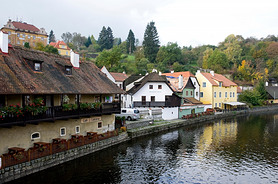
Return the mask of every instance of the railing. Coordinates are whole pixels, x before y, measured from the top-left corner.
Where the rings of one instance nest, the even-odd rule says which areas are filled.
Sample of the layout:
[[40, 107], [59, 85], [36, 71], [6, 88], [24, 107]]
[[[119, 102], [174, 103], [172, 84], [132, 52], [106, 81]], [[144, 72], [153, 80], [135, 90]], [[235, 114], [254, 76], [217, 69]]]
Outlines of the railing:
[[11, 114], [5, 114], [4, 116], [0, 117], [0, 126], [9, 126], [18, 124], [35, 123], [42, 121], [54, 121], [58, 119], [79, 118], [82, 117], [98, 115], [120, 113], [120, 103], [114, 102], [112, 103], [103, 103], [100, 108], [83, 109], [81, 110], [80, 108], [71, 110], [64, 110], [62, 106], [59, 106], [49, 107], [44, 113], [36, 114], [30, 112], [26, 112], [22, 115], [18, 116]]
[[135, 108], [136, 107], [160, 107], [164, 106], [164, 108], [166, 103], [164, 102], [133, 102]]
[[[119, 135], [118, 129], [115, 129], [117, 130], [107, 132], [102, 134], [95, 134], [91, 135], [89, 134], [85, 136], [79, 135], [81, 136], [71, 138], [67, 140], [63, 139], [53, 139], [53, 143], [43, 143], [43, 145], [39, 144], [39, 146], [36, 146], [37, 143], [34, 143], [34, 147], [30, 148], [26, 151], [23, 148], [23, 151], [10, 153], [6, 153], [1, 156], [0, 157], [2, 161], [2, 168], [8, 167], [14, 165], [26, 162], [46, 156], [65, 151], [71, 149], [79, 147], [84, 145], [89, 144], [106, 139]], [[59, 141], [54, 141], [54, 140], [58, 140]]]

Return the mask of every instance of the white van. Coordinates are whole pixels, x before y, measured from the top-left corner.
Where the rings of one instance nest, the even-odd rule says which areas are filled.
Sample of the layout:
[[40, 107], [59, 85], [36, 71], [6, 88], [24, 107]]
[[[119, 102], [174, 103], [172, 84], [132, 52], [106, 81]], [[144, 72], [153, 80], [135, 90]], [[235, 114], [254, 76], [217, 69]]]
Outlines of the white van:
[[127, 121], [136, 120], [140, 118], [139, 111], [138, 109], [126, 108], [122, 108], [121, 110], [121, 114], [116, 114], [117, 117], [125, 117], [125, 119], [129, 120]]

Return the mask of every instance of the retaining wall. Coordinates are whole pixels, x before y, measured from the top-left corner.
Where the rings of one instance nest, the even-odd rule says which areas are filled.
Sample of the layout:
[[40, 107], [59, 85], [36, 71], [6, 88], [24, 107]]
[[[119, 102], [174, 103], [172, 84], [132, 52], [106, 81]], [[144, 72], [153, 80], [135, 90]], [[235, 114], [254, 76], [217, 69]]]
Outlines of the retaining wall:
[[5, 169], [0, 170], [0, 184], [3, 183], [34, 173], [66, 162], [86, 155], [103, 149], [120, 143], [129, 140], [128, 135], [125, 131], [118, 136], [117, 136], [100, 141], [90, 144], [89, 144], [79, 147], [62, 152], [61, 152], [44, 157], [38, 159], [12, 166], [4, 168]]

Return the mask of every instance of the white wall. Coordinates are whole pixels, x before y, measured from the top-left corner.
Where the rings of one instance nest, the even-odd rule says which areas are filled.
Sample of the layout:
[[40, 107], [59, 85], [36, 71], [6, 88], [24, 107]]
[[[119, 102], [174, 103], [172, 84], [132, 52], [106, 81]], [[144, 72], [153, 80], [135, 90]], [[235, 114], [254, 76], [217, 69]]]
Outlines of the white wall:
[[[171, 96], [173, 92], [172, 91], [169, 87], [165, 82], [148, 82], [138, 91], [133, 95], [133, 102], [138, 101], [140, 101], [141, 103], [142, 96], [146, 96], [146, 101], [149, 102], [151, 101], [151, 96], [155, 96], [155, 101], [158, 102], [164, 102], [165, 100], [165, 96], [167, 95]], [[149, 85], [153, 85], [153, 89], [149, 89]], [[162, 89], [158, 89], [158, 85], [162, 85]]]
[[[196, 78], [194, 77], [190, 77], [190, 79], [191, 79], [194, 86], [195, 87], [194, 96], [195, 99], [200, 100], [200, 87], [198, 82]], [[195, 93], [198, 92], [198, 94]], [[194, 84], [195, 82], [195, 86]]]
[[172, 107], [170, 108], [163, 108], [162, 111], [162, 119], [167, 120], [178, 119], [179, 107]]
[[104, 65], [101, 70], [104, 74], [105, 73], [108, 78], [115, 83], [115, 80], [106, 68]]

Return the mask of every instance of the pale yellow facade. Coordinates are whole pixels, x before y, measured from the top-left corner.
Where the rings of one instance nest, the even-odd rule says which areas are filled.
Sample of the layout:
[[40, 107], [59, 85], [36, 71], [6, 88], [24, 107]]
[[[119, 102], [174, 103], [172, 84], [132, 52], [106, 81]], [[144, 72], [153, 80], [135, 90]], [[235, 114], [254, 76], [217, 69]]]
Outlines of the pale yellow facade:
[[237, 100], [237, 86], [234, 86], [224, 87], [222, 83], [216, 80], [214, 81], [218, 84], [217, 85], [213, 85], [208, 79], [199, 72], [199, 74], [197, 71], [196, 76], [196, 77], [200, 85], [200, 101], [204, 104], [211, 104], [212, 106], [212, 108], [218, 107], [222, 109], [224, 109], [224, 105], [223, 102], [236, 102]]
[[[66, 56], [70, 56], [70, 50], [65, 49], [67, 48], [60, 47], [59, 49], [58, 47], [58, 51], [60, 55]], [[62, 45], [60, 46], [65, 46], [63, 45]]]

